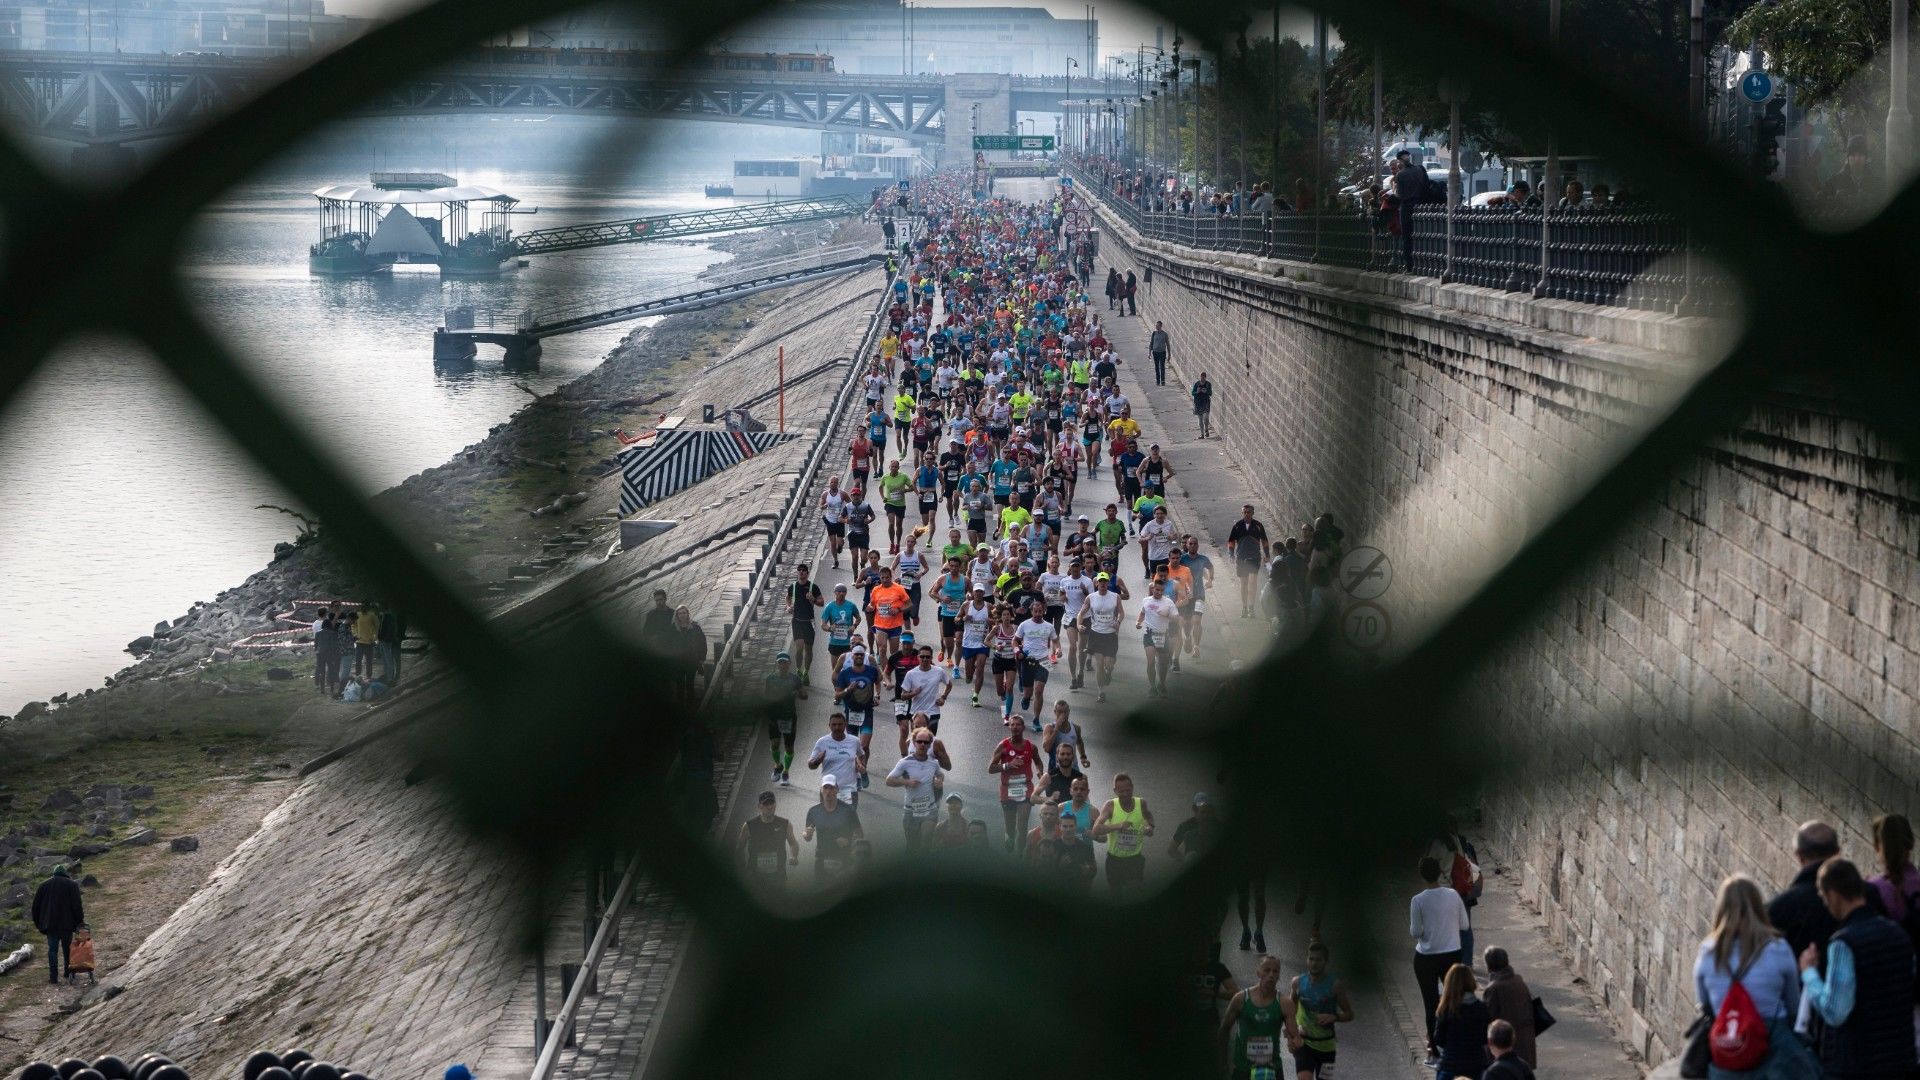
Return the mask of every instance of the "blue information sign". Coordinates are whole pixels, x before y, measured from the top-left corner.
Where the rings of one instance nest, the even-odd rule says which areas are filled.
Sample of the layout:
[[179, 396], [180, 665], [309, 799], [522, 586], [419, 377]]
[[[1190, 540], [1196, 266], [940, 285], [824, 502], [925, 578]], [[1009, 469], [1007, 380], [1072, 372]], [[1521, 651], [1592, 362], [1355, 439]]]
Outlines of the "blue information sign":
[[1756, 103], [1763, 102], [1772, 97], [1774, 87], [1772, 78], [1764, 71], [1751, 71], [1742, 77], [1740, 84], [1741, 92], [1748, 100]]

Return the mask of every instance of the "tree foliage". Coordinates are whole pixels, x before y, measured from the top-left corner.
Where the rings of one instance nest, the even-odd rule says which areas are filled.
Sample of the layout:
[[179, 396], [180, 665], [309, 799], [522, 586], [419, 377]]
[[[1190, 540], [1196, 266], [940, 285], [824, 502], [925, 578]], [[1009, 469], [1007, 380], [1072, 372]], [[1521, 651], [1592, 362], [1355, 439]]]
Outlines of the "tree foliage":
[[1887, 68], [1891, 30], [1891, 5], [1883, 0], [1780, 0], [1752, 7], [1728, 27], [1727, 42], [1743, 49], [1757, 44], [1766, 52], [1769, 69], [1793, 83], [1797, 102], [1804, 107], [1824, 107], [1844, 131], [1875, 131], [1887, 105]]

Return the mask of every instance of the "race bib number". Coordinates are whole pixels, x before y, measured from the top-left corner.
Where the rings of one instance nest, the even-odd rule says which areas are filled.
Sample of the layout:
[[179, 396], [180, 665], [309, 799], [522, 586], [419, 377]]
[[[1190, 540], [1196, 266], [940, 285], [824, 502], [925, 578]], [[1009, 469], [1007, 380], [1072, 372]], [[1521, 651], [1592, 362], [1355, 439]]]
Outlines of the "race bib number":
[[904, 719], [910, 715], [910, 701], [904, 700], [894, 702], [893, 712], [896, 718]]
[[1029, 781], [1025, 776], [1009, 777], [1007, 784], [1007, 792], [1006, 796], [1009, 801], [1019, 802], [1027, 799], [1029, 788]]
[[846, 868], [847, 864], [846, 860], [842, 858], [829, 856], [822, 860], [822, 866], [828, 871], [832, 873], [837, 873], [841, 872]]
[[1163, 648], [1167, 645], [1168, 636], [1166, 632], [1162, 631], [1149, 631], [1149, 638], [1155, 648]]
[[930, 794], [922, 796], [917, 795], [907, 803], [907, 811], [910, 816], [919, 819], [931, 817], [934, 812], [934, 800]]
[[1275, 1050], [1275, 1042], [1272, 1036], [1250, 1036], [1245, 1043], [1245, 1054], [1249, 1063], [1256, 1065], [1264, 1065], [1273, 1062]]
[[1136, 854], [1141, 850], [1143, 842], [1143, 836], [1136, 826], [1129, 825], [1119, 831], [1112, 834], [1113, 841], [1111, 849], [1113, 853], [1129, 856]]
[[790, 716], [778, 718], [776, 724], [777, 730], [783, 735], [792, 735], [795, 729], [795, 719]]
[[892, 604], [883, 603], [876, 606], [880, 616], [890, 618], [895, 615], [895, 608]]
[[753, 868], [757, 873], [768, 874], [778, 873], [780, 866], [780, 853], [756, 853], [753, 858]]

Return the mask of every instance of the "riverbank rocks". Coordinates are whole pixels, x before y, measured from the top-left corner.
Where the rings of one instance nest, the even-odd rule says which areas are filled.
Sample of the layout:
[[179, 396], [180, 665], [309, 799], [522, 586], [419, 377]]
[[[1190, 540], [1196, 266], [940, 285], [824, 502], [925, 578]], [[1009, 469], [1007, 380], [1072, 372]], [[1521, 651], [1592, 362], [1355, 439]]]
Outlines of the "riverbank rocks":
[[49, 810], [65, 809], [79, 805], [82, 799], [69, 789], [61, 788], [54, 791], [43, 802], [41, 808]]
[[127, 837], [120, 841], [120, 846], [133, 846], [140, 847], [149, 846], [157, 842], [158, 838], [156, 831], [151, 828], [142, 827], [137, 829]]
[[67, 854], [70, 859], [78, 860], [105, 853], [111, 849], [110, 845], [93, 841], [82, 841], [74, 844], [69, 848]]
[[159, 638], [167, 636], [171, 630], [171, 626], [168, 620], [161, 620], [155, 624], [152, 634], [155, 638]]
[[49, 703], [44, 701], [34, 701], [24, 704], [14, 719], [18, 721], [28, 721], [45, 714], [49, 708]]
[[174, 837], [170, 842], [170, 851], [177, 853], [187, 853], [197, 851], [199, 844], [197, 837], [191, 836]]

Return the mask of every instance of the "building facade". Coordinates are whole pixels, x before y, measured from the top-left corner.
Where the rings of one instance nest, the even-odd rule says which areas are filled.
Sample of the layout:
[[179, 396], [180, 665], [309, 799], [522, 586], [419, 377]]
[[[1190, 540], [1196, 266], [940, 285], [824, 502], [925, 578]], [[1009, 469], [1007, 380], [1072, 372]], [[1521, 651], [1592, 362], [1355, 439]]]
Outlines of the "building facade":
[[372, 24], [369, 20], [327, 14], [322, 0], [48, 0], [38, 4], [0, 4], [0, 50], [145, 54], [205, 53], [231, 56], [268, 57], [332, 49], [357, 36]]
[[[858, 74], [940, 74], [965, 71], [1023, 75], [1062, 75], [1069, 56], [1084, 68], [1091, 67], [1097, 41], [1097, 19], [1058, 19], [1041, 7], [942, 8], [882, 0], [874, 3], [816, 3], [783, 5], [775, 12], [715, 39], [712, 47], [737, 52], [799, 52], [832, 54], [838, 72]], [[528, 27], [527, 44], [552, 47], [653, 49], [668, 45], [657, 29], [640, 25], [629, 11], [589, 10], [544, 20]]]

